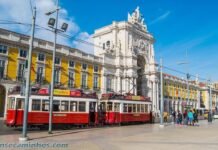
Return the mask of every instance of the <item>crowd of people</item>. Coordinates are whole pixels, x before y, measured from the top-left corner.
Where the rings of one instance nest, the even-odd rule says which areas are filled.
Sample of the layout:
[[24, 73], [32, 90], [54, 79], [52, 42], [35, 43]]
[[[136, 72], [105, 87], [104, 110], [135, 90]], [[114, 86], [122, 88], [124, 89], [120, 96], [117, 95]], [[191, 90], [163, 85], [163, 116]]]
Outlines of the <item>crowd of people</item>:
[[[183, 113], [179, 111], [173, 111], [172, 114], [173, 118], [175, 123], [182, 125], [190, 125], [194, 126], [197, 122], [198, 124], [198, 114], [196, 110], [195, 109], [191, 110], [192, 109], [188, 110], [185, 110], [184, 113]], [[164, 112], [163, 116], [164, 118], [164, 122], [167, 122], [168, 115], [167, 112]]]

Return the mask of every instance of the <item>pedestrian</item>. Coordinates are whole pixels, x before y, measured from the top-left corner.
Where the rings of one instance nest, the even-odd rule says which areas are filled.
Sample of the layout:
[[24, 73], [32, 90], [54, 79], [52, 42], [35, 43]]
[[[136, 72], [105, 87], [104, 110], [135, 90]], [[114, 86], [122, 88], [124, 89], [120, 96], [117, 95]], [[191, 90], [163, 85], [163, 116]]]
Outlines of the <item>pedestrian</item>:
[[176, 112], [174, 111], [173, 110], [172, 114], [174, 122], [175, 124], [176, 120]]
[[181, 126], [182, 122], [182, 115], [180, 111], [178, 111], [178, 124], [180, 124]]
[[188, 113], [188, 117], [189, 125], [193, 125], [194, 126], [193, 118], [194, 120], [193, 116], [193, 113], [191, 109]]
[[187, 110], [185, 110], [183, 114], [183, 118], [184, 118], [183, 122], [185, 122], [182, 124], [186, 125], [188, 124], [188, 123]]
[[194, 123], [198, 123], [198, 114], [196, 110], [194, 108], [193, 118], [194, 116]]
[[167, 123], [168, 113], [166, 112], [163, 113], [164, 122]]

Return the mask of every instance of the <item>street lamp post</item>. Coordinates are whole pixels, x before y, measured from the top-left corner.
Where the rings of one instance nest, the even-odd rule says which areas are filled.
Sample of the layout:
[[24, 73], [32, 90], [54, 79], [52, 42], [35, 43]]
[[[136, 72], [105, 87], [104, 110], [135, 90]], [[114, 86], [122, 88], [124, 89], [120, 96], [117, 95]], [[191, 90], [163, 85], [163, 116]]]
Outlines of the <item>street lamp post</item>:
[[212, 122], [212, 92], [210, 80], [209, 81], [209, 111], [208, 118], [208, 122]]
[[50, 99], [49, 116], [49, 126], [48, 133], [51, 134], [52, 134], [52, 121], [53, 105], [53, 96], [54, 84], [54, 80], [55, 76], [54, 78], [55, 65], [56, 49], [57, 34], [59, 31], [64, 32], [67, 30], [68, 24], [64, 23], [62, 24], [61, 29], [62, 30], [58, 29], [58, 23], [59, 7], [59, 0], [57, 0], [56, 7], [56, 9], [50, 12], [46, 13], [46, 15], [50, 15], [56, 12], [56, 19], [52, 18], [50, 18], [48, 22], [48, 26], [53, 29], [54, 35], [54, 44], [53, 55], [52, 62], [53, 60], [52, 67], [51, 83], [50, 90]]
[[161, 58], [160, 60], [160, 75], [161, 89], [161, 99], [160, 114], [160, 127], [164, 127], [163, 122], [163, 63]]
[[28, 57], [28, 63], [27, 70], [25, 90], [25, 100], [24, 115], [23, 115], [24, 117], [23, 122], [22, 137], [19, 138], [19, 141], [26, 141], [28, 140], [27, 131], [28, 114], [29, 104], [29, 98], [31, 89], [30, 88], [30, 81], [31, 71], [32, 55], [33, 43], [35, 28], [36, 11], [36, 8], [34, 8], [33, 16], [32, 21], [32, 30], [31, 32], [30, 43]]
[[188, 105], [190, 105], [189, 96], [190, 95], [189, 84], [190, 74], [188, 72], [186, 76], [187, 78], [187, 101]]

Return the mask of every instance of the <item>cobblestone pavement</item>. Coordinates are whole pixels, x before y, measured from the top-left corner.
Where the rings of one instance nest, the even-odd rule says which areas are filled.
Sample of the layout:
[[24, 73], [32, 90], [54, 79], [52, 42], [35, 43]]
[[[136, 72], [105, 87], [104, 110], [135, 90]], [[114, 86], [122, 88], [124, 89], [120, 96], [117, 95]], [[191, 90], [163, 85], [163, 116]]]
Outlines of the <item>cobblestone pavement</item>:
[[[117, 126], [100, 128], [80, 129], [64, 130], [60, 130], [54, 131], [52, 135], [47, 134], [47, 131], [43, 131], [35, 130], [27, 132], [29, 137], [31, 141], [25, 142], [29, 144], [44, 143], [69, 144], [67, 147], [52, 148], [48, 147], [44, 149], [57, 149], [88, 150], [172, 150], [218, 150], [218, 119], [211, 124], [208, 124], [207, 121], [201, 121], [198, 126], [182, 126], [170, 124], [164, 126], [164, 128], [160, 128], [158, 124], [145, 124], [141, 125], [121, 126], [122, 127]], [[16, 129], [10, 129], [6, 128], [1, 125], [0, 132], [0, 143], [19, 143], [18, 139], [21, 134], [21, 131]], [[28, 148], [31, 149], [37, 149], [35, 148]], [[42, 150], [44, 148], [38, 148]]]

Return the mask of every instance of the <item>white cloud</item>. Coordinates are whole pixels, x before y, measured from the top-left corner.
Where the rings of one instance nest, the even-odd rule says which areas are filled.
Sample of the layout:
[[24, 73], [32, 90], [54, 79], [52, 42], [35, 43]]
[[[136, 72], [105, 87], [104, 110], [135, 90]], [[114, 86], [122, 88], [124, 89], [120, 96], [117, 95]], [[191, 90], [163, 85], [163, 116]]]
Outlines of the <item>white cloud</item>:
[[[0, 20], [4, 20], [15, 21], [24, 23], [28, 23], [30, 24], [32, 20], [32, 14], [29, 0], [0, 0]], [[68, 29], [66, 33], [66, 34], [73, 35], [79, 34], [78, 38], [82, 38], [83, 40], [87, 40], [91, 41], [90, 35], [86, 32], [82, 32], [72, 16], [69, 16], [67, 9], [61, 8], [59, 16], [59, 20], [58, 24], [59, 28], [63, 22], [68, 23]], [[55, 19], [55, 16], [46, 16], [45, 13], [55, 9], [55, 0], [39, 0], [35, 1], [31, 1], [33, 2], [33, 7], [36, 6], [37, 11], [36, 24], [47, 28], [47, 23], [49, 19], [49, 17], [54, 17]], [[25, 34], [29, 34], [30, 32], [31, 27], [30, 26], [18, 25], [11, 25], [0, 24], [0, 27], [3, 28], [11, 30]], [[46, 40], [53, 41], [54, 36], [52, 32], [40, 29], [36, 29], [36, 34], [34, 35], [38, 38], [41, 38]], [[72, 41], [66, 38], [59, 36], [58, 37], [58, 43], [65, 44], [71, 46], [72, 46]], [[86, 46], [82, 46], [81, 44], [73, 42], [77, 48], [86, 51]]]
[[170, 11], [166, 11], [166, 12], [158, 17], [149, 23], [151, 24], [149, 25], [154, 24], [158, 22], [167, 18], [171, 13]]
[[94, 54], [94, 45], [92, 44], [88, 44], [90, 43], [94, 43], [93, 40], [92, 36], [90, 35], [86, 32], [82, 32], [75, 38], [79, 39], [83, 39], [83, 40], [88, 42], [87, 44], [76, 41], [73, 42], [73, 43], [75, 46], [77, 48], [84, 51], [84, 52]]

